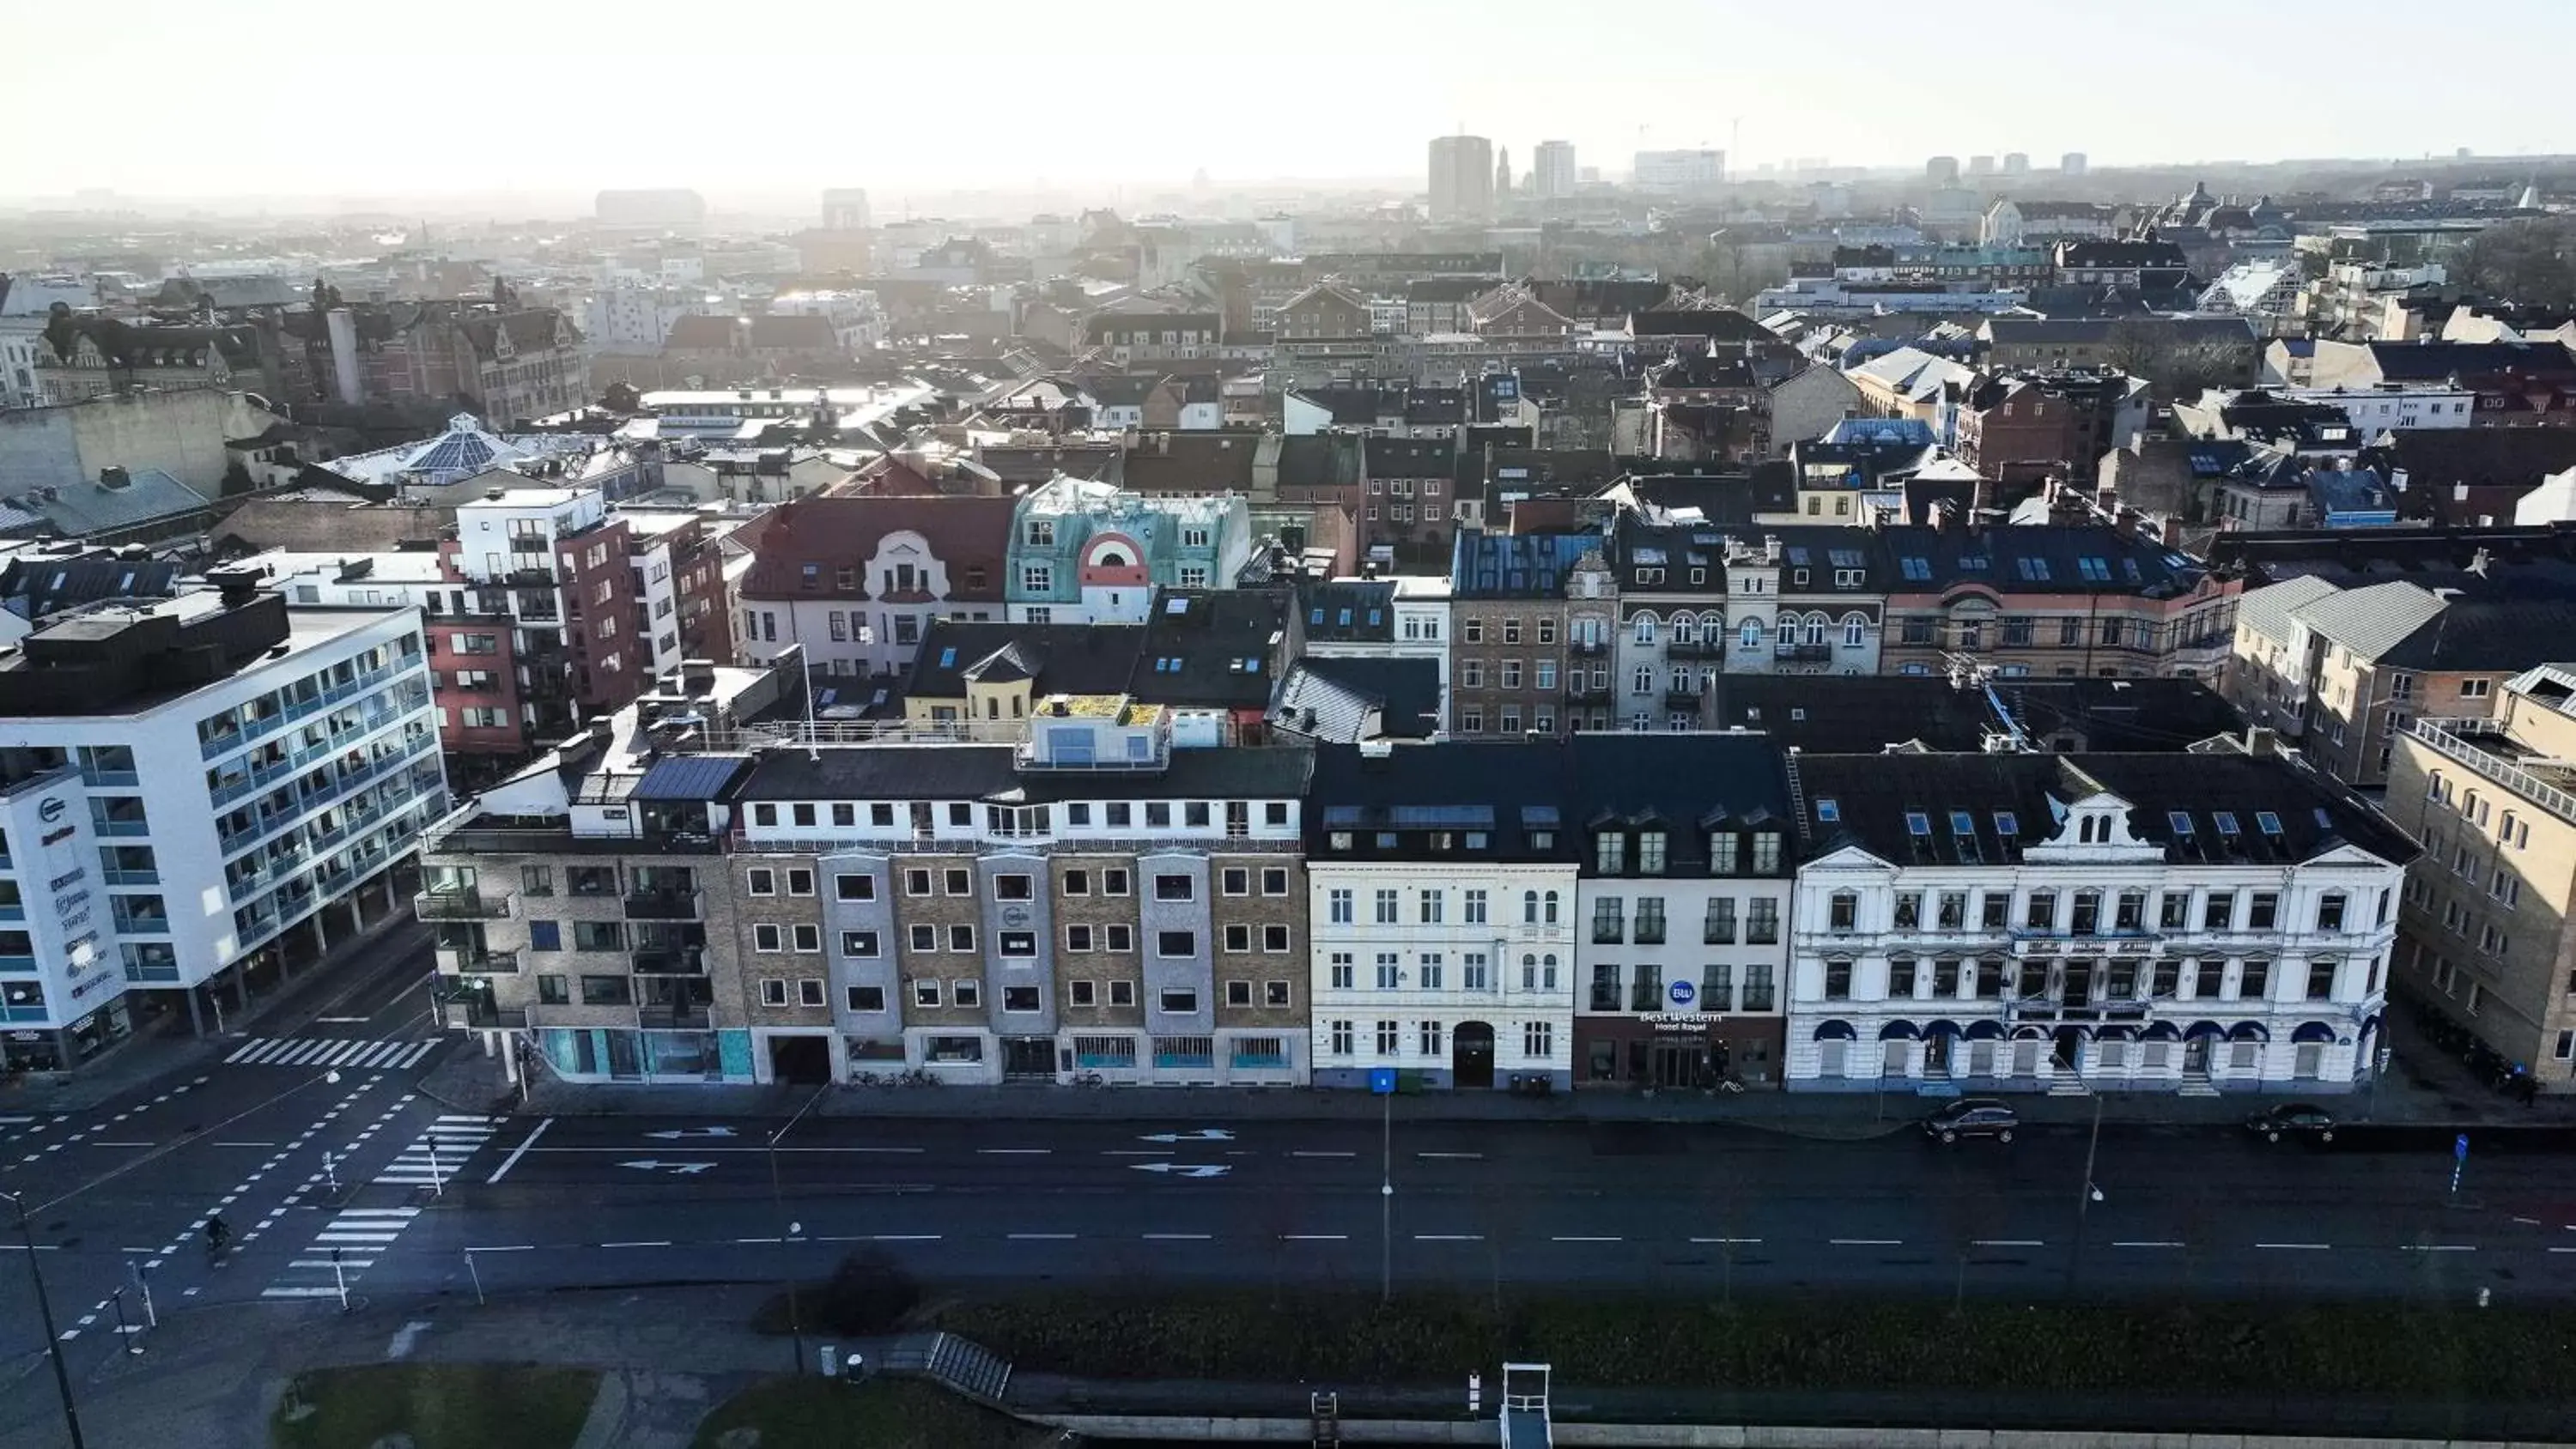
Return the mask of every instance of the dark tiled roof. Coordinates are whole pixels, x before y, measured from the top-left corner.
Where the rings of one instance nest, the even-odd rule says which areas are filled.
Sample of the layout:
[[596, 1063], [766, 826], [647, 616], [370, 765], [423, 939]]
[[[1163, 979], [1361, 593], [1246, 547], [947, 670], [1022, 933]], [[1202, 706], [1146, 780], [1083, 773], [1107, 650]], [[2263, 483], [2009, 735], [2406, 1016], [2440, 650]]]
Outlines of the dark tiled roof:
[[1299, 588], [1299, 607], [1305, 612], [1304, 637], [1309, 642], [1392, 642], [1395, 637], [1394, 609], [1395, 585], [1390, 581], [1368, 580], [1312, 581]]
[[1139, 701], [1186, 707], [1265, 711], [1275, 690], [1277, 671], [1283, 667], [1295, 600], [1286, 589], [1214, 591], [1163, 589], [1156, 591], [1129, 690]]
[[[757, 599], [875, 598], [884, 581], [864, 576], [886, 535], [907, 530], [922, 536], [936, 560], [947, 568], [951, 599], [998, 602], [1003, 599], [1003, 574], [1015, 500], [996, 497], [891, 494], [887, 495], [813, 495], [781, 505], [749, 528], [755, 561], [743, 580], [742, 596]], [[839, 588], [836, 571], [843, 566], [857, 569], [855, 588]], [[817, 564], [816, 588], [804, 588], [804, 565]]]
[[1132, 624], [1031, 624], [937, 620], [927, 628], [903, 689], [908, 698], [963, 699], [970, 681], [992, 683], [1024, 678], [1034, 679], [1033, 695], [1125, 693], [1136, 666], [1146, 631]]
[[2455, 377], [2465, 380], [2489, 378], [2511, 371], [2529, 375], [2561, 379], [2576, 373], [2576, 359], [2563, 344], [2481, 343], [2426, 341], [2422, 342], [2375, 342], [2367, 344], [2383, 380], [2439, 381]]
[[1901, 524], [1880, 529], [1882, 545], [1897, 567], [1887, 586], [1896, 593], [1925, 593], [1978, 584], [2000, 592], [2092, 592], [2133, 594], [2153, 598], [2171, 597], [2195, 588], [2207, 569], [2191, 558], [2109, 525], [2019, 526], [1969, 531]]
[[1284, 437], [1279, 440], [1277, 484], [1284, 489], [1355, 488], [1362, 482], [1363, 438], [1357, 434], [1333, 433]]
[[171, 597], [181, 566], [173, 562], [151, 559], [125, 560], [103, 550], [75, 558], [13, 558], [0, 573], [0, 598], [25, 619], [38, 620], [65, 609], [106, 599]]
[[1289, 669], [1271, 716], [1281, 729], [1324, 743], [1349, 744], [1364, 738], [1423, 739], [1437, 732], [1440, 696], [1439, 663], [1428, 658], [1305, 658]]
[[2472, 428], [2404, 430], [2391, 434], [2389, 444], [2364, 451], [2363, 460], [2381, 467], [2405, 470], [2410, 492], [2424, 488], [2446, 491], [2455, 484], [2534, 487], [2547, 475], [2576, 466], [2576, 428]]
[[1723, 341], [1776, 341], [1754, 318], [1725, 307], [1700, 309], [1657, 309], [1632, 312], [1629, 317], [1629, 331], [1637, 338], [1683, 336]]
[[[2359, 801], [2277, 756], [2230, 754], [1901, 754], [1800, 756], [1799, 771], [1808, 817], [1803, 824], [1812, 855], [1850, 844], [1902, 865], [2017, 862], [2024, 847], [2058, 833], [2056, 809], [2103, 791], [2127, 801], [2130, 833], [2162, 846], [2169, 863], [2285, 864], [2306, 861], [2343, 841], [2399, 865], [2413, 858], [2417, 849], [2395, 826]], [[1953, 834], [1952, 812], [1966, 812], [1969, 835]], [[2016, 832], [2008, 837], [1998, 829], [1997, 812], [2009, 813]], [[2277, 838], [2262, 829], [2267, 813], [2281, 826]], [[1921, 816], [1930, 833], [1915, 832], [1908, 815]], [[2190, 819], [2189, 833], [2176, 829], [2177, 813]]]
[[808, 315], [761, 315], [750, 320], [749, 345], [752, 350], [786, 350], [816, 352], [835, 352], [840, 350], [840, 340], [826, 317]]
[[1370, 436], [1365, 439], [1366, 474], [1372, 479], [1450, 478], [1458, 449], [1451, 440], [1439, 438], [1422, 439]]
[[1156, 432], [1141, 434], [1125, 456], [1123, 479], [1128, 488], [1146, 492], [1250, 492], [1254, 479], [1254, 462], [1260, 439], [1257, 435], [1241, 432]]

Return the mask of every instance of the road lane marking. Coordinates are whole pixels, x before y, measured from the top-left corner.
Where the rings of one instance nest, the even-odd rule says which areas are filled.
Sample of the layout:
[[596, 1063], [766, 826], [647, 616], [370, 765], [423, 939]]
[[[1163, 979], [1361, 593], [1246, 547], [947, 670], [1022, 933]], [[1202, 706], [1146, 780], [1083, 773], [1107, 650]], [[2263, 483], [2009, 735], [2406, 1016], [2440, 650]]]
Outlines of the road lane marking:
[[1481, 1235], [1471, 1234], [1416, 1234], [1414, 1240], [1420, 1242], [1466, 1242], [1481, 1241]]
[[1422, 1151], [1415, 1154], [1418, 1158], [1435, 1159], [1480, 1160], [1485, 1156], [1480, 1152], [1454, 1152]]
[[1283, 1241], [1347, 1241], [1347, 1235], [1341, 1234], [1284, 1234]]
[[670, 1240], [638, 1240], [634, 1241], [605, 1242], [599, 1245], [603, 1249], [643, 1248], [665, 1248], [673, 1246]]
[[105, 1148], [152, 1148], [155, 1144], [149, 1141], [121, 1141], [93, 1140], [88, 1145]]
[[781, 1244], [784, 1240], [776, 1235], [765, 1237], [743, 1237], [734, 1239], [733, 1242], [738, 1245], [765, 1244]]
[[2401, 1251], [2440, 1252], [2476, 1252], [2475, 1245], [2401, 1245]]
[[1759, 1245], [1763, 1240], [1757, 1237], [1693, 1237], [1689, 1241], [1694, 1244], [1708, 1245], [1712, 1244], [1725, 1245]]
[[271, 1141], [221, 1140], [210, 1144], [219, 1148], [236, 1148], [273, 1149], [277, 1144]]
[[1562, 1235], [1552, 1237], [1551, 1241], [1562, 1243], [1618, 1243], [1624, 1239], [1608, 1236], [1579, 1236]]
[[1140, 1236], [1147, 1241], [1204, 1241], [1211, 1240], [1213, 1235], [1204, 1233], [1145, 1233]]
[[1291, 1158], [1351, 1158], [1356, 1156], [1356, 1151], [1337, 1151], [1302, 1150], [1290, 1152]]
[[1067, 1241], [1076, 1240], [1077, 1235], [1072, 1233], [1013, 1233], [1005, 1235], [1009, 1241]]
[[2161, 1249], [2180, 1249], [2186, 1246], [2182, 1241], [2141, 1240], [2116, 1241], [2111, 1245], [2116, 1248]]
[[2293, 1243], [2259, 1242], [2254, 1247], [2264, 1250], [2325, 1251], [2330, 1249], [2331, 1245], [2323, 1243]]
[[1989, 1247], [2013, 1247], [2032, 1248], [2044, 1246], [2043, 1240], [1972, 1240], [1972, 1246]]
[[529, 1244], [511, 1245], [474, 1246], [464, 1250], [470, 1253], [535, 1251], [535, 1245]]
[[2521, 1216], [2513, 1216], [2512, 1221], [2519, 1224], [2538, 1226], [2543, 1225], [2539, 1219]]
[[2576, 1247], [2553, 1247], [2547, 1250], [2553, 1254], [2563, 1254], [2576, 1253]]
[[978, 1155], [1051, 1155], [1051, 1149], [1041, 1148], [986, 1148], [976, 1150]]
[[934, 1242], [941, 1241], [941, 1235], [933, 1234], [879, 1234], [847, 1241], [899, 1242]]
[[551, 1125], [554, 1119], [550, 1116], [541, 1121], [487, 1179], [487, 1185], [498, 1183], [509, 1172]]
[[1903, 1240], [1883, 1239], [1858, 1239], [1834, 1238], [1829, 1240], [1830, 1245], [1843, 1246], [1903, 1246]]
[[1174, 1155], [1174, 1149], [1114, 1149], [1105, 1151], [1104, 1155], [1117, 1156], [1150, 1157], [1168, 1157]]

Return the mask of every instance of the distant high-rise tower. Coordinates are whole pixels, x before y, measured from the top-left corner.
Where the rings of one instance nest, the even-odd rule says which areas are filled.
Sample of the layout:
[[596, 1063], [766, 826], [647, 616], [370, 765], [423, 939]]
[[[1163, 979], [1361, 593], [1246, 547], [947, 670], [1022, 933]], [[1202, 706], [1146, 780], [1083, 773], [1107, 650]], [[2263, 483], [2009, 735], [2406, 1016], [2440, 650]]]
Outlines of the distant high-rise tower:
[[1571, 196], [1576, 189], [1578, 178], [1575, 149], [1571, 142], [1562, 140], [1547, 140], [1539, 143], [1535, 155], [1534, 173], [1535, 193], [1543, 199]]
[[1995, 157], [1990, 154], [1970, 156], [1967, 173], [1974, 176], [1985, 176], [1993, 174], [1996, 168]]
[[825, 230], [844, 231], [867, 230], [870, 225], [870, 212], [866, 190], [858, 188], [827, 188], [822, 194], [822, 225]]
[[1489, 220], [1493, 210], [1493, 158], [1491, 141], [1481, 136], [1455, 135], [1434, 138], [1429, 144], [1429, 218], [1436, 223]]
[[2063, 153], [2060, 170], [2065, 176], [2081, 176], [2086, 174], [2088, 167], [2088, 159], [2085, 153], [2077, 152]]
[[1925, 178], [1937, 183], [1946, 184], [1957, 182], [1960, 172], [1959, 161], [1955, 156], [1939, 155], [1928, 159], [1925, 166]]
[[2009, 176], [2024, 176], [2030, 171], [2030, 159], [2027, 153], [2017, 152], [2005, 153], [2002, 159], [2002, 174]]
[[1512, 174], [1507, 147], [1500, 147], [1497, 152], [1494, 180], [1494, 196], [1498, 202], [1509, 197], [1512, 190]]

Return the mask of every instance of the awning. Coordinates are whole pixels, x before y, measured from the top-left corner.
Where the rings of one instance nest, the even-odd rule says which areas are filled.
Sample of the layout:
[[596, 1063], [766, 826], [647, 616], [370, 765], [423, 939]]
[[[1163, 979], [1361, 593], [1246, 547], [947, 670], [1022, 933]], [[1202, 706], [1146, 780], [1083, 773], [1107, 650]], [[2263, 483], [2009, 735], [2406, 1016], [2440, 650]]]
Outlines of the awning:
[[2025, 1025], [2016, 1028], [2012, 1034], [2014, 1040], [2046, 1040], [2050, 1034], [2045, 1028], [2032, 1025]]
[[1813, 1039], [1818, 1041], [1841, 1040], [1853, 1040], [1856, 1035], [1854, 1028], [1850, 1022], [1837, 1019], [1820, 1022], [1814, 1030]]
[[2099, 1027], [2093, 1034], [2097, 1041], [2128, 1041], [2137, 1039], [2138, 1028], [2122, 1024], [2110, 1024]]
[[2184, 1039], [2189, 1040], [2197, 1040], [2222, 1037], [2225, 1033], [2217, 1023], [2203, 1020], [2192, 1023], [2184, 1032]]
[[1962, 1035], [1962, 1029], [1958, 1023], [1944, 1019], [1925, 1023], [1922, 1029], [1923, 1036], [1927, 1038], [1942, 1036], [1958, 1037]]
[[2336, 1038], [2335, 1027], [2325, 1022], [2305, 1022], [2294, 1028], [2292, 1039], [2293, 1043], [2332, 1043]]
[[1902, 1019], [1885, 1022], [1879, 1033], [1879, 1040], [1915, 1040], [1920, 1034], [1913, 1023]]
[[2140, 1039], [2147, 1041], [2173, 1041], [2179, 1039], [2182, 1033], [2172, 1022], [2158, 1021], [2147, 1024], [2140, 1032]]
[[2258, 1023], [2246, 1021], [2237, 1023], [2229, 1029], [2227, 1036], [2230, 1041], [2245, 1042], [2268, 1042], [2269, 1036], [2268, 1029]]
[[2005, 1034], [2004, 1027], [1998, 1022], [1991, 1020], [1978, 1020], [1968, 1024], [1962, 1034], [1968, 1040], [1992, 1040], [2001, 1039]]

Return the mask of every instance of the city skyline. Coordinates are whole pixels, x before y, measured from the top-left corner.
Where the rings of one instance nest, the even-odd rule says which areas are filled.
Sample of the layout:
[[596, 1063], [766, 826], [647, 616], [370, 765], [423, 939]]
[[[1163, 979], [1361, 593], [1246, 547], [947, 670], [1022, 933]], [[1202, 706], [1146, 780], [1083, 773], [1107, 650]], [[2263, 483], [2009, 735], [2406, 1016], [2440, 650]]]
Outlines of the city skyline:
[[[690, 185], [719, 201], [863, 184], [882, 193], [1183, 186], [1202, 169], [1218, 187], [1311, 180], [1420, 185], [1422, 144], [1435, 134], [1481, 134], [1527, 162], [1541, 139], [1565, 139], [1607, 178], [1624, 172], [1637, 149], [1724, 148], [1738, 174], [1803, 156], [1859, 167], [1918, 167], [1927, 155], [2087, 152], [2095, 167], [2316, 157], [2509, 156], [2569, 149], [2543, 88], [2502, 86], [2443, 72], [2412, 80], [2408, 108], [2286, 108], [2249, 127], [2234, 107], [2177, 107], [2127, 122], [2101, 103], [2101, 35], [2032, 0], [2001, 0], [1984, 30], [2013, 58], [2013, 120], [1976, 84], [1923, 85], [1919, 65], [1898, 52], [1837, 57], [1831, 94], [1790, 82], [1766, 59], [1800, 39], [1796, 19], [1755, 6], [1716, 2], [1660, 24], [1656, 58], [1642, 63], [1614, 30], [1566, 29], [1526, 0], [1419, 5], [1388, 12], [1325, 2], [1295, 34], [1227, 36], [1169, 0], [1135, 0], [1081, 35], [995, 24], [979, 49], [957, 50], [935, 13], [868, 16], [864, 34], [807, 0], [794, 0], [776, 28], [826, 54], [845, 42], [903, 58], [891, 104], [847, 89], [825, 65], [808, 88], [766, 81], [759, 113], [723, 127], [585, 126], [574, 144], [517, 131], [469, 142], [444, 109], [395, 107], [356, 127], [315, 126], [307, 87], [251, 88], [226, 99], [223, 153], [170, 145], [167, 119], [136, 109], [98, 111], [77, 68], [42, 70], [21, 80], [31, 114], [83, 115], [79, 148], [20, 155], [5, 185], [10, 198], [57, 198], [95, 189], [137, 198], [564, 193], [619, 186]], [[1085, 128], [1038, 146], [1017, 109], [903, 104], [920, 66], [948, 55], [993, 94], [1040, 92], [1088, 69], [1143, 63], [1230, 90], [1243, 67], [1276, 74], [1327, 72], [1359, 35], [1375, 49], [1459, 54], [1458, 80], [1378, 89], [1367, 108], [1328, 108], [1283, 126], [1169, 126], [1169, 94], [1120, 88], [1084, 95]], [[274, 57], [285, 74], [471, 73], [504, 48], [613, 68], [666, 62], [669, 27], [647, 22], [604, 36], [560, 5], [464, 0], [454, 23], [426, 37], [300, 0], [270, 6]], [[2279, 83], [2270, 65], [2327, 23], [2341, 30], [2396, 8], [2381, 1], [2285, 4], [2250, 12], [2204, 0], [2177, 0], [2118, 47], [2126, 74], [2190, 74], [2194, 93], [2258, 93]], [[144, 19], [164, 42], [119, 62], [121, 85], [175, 95], [204, 83], [200, 59], [232, 38], [224, 21], [173, 0], [151, 0]], [[2547, 0], [2501, 0], [2498, 33], [2543, 36], [2567, 18]], [[769, 154], [742, 141], [765, 130], [800, 139]], [[1623, 77], [1622, 86], [1565, 85], [1575, 75]], [[1851, 102], [1878, 93], [1896, 110]]]

